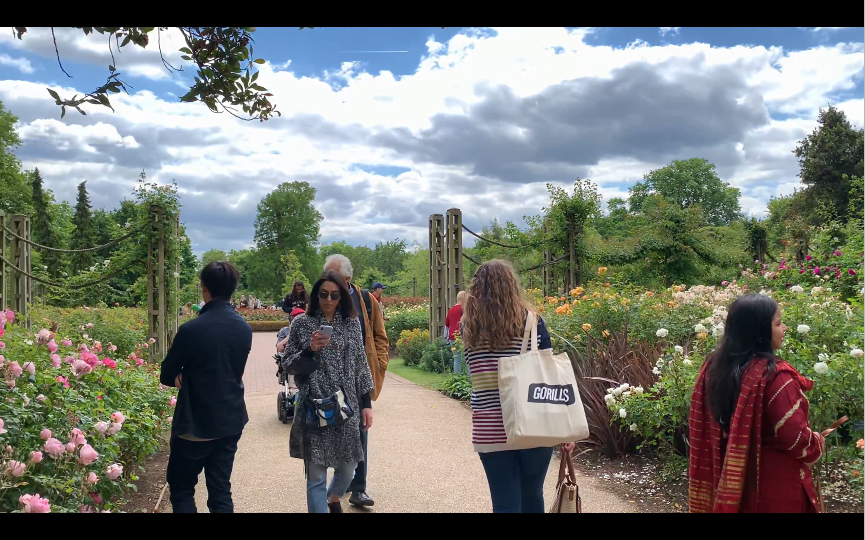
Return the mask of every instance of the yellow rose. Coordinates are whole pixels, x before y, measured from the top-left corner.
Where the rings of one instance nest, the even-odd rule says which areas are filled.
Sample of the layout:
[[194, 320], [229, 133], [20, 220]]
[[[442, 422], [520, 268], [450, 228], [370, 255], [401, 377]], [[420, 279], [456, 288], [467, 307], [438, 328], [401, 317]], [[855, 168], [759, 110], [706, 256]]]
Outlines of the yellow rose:
[[592, 325], [588, 323], [585, 323], [581, 326], [583, 330], [587, 332], [591, 330], [592, 329]]
[[610, 332], [608, 330], [604, 330], [602, 333], [603, 337], [605, 338], [609, 338], [610, 336]]

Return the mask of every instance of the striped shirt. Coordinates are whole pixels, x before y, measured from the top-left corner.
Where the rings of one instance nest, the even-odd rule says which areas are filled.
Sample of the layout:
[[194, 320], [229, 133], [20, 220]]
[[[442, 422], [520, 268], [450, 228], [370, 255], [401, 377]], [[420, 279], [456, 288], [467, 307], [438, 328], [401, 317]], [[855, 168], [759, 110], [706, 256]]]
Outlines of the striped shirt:
[[[472, 349], [466, 346], [465, 353], [473, 388], [471, 396], [472, 418], [472, 443], [477, 453], [513, 450], [507, 443], [507, 437], [504, 426], [498, 384], [498, 364], [500, 358], [520, 355], [522, 340], [522, 335], [513, 337], [509, 348], [498, 351], [491, 351], [484, 349]], [[551, 340], [543, 320], [538, 316], [538, 349], [551, 349]]]

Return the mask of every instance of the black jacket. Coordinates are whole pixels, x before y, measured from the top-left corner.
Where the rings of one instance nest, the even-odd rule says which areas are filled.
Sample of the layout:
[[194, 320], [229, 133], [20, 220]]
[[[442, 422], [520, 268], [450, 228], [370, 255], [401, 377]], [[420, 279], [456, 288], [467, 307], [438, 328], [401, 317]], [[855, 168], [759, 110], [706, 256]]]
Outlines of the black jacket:
[[252, 343], [252, 330], [248, 323], [223, 299], [214, 299], [202, 308], [198, 317], [180, 326], [169, 351], [161, 366], [160, 379], [163, 385], [174, 386], [176, 375], [183, 374], [172, 425], [172, 435], [190, 434], [196, 438], [215, 439], [240, 433], [248, 420], [244, 397], [243, 375]]

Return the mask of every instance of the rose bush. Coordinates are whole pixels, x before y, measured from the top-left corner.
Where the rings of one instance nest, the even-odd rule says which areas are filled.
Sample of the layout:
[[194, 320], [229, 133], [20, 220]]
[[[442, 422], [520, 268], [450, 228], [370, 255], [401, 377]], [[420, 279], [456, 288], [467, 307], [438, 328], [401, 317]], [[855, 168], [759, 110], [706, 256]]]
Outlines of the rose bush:
[[422, 329], [429, 329], [429, 306], [427, 302], [421, 304], [409, 305], [401, 307], [388, 308], [386, 313], [389, 320], [385, 321], [385, 327], [388, 339], [390, 344], [394, 345], [399, 339], [401, 332], [405, 330]]
[[160, 436], [170, 425], [175, 391], [159, 385], [158, 366], [143, 362], [140, 353], [151, 345], [146, 342], [123, 344], [123, 349], [112, 342], [100, 342], [90, 335], [125, 336], [128, 328], [115, 328], [104, 318], [95, 318], [91, 309], [87, 318], [72, 323], [69, 312], [60, 314], [56, 333], [44, 328], [38, 331], [28, 331], [15, 321], [15, 314], [10, 311], [0, 314], [0, 371], [4, 378], [0, 386], [0, 512], [83, 512], [110, 511], [117, 508], [144, 460], [158, 449]]

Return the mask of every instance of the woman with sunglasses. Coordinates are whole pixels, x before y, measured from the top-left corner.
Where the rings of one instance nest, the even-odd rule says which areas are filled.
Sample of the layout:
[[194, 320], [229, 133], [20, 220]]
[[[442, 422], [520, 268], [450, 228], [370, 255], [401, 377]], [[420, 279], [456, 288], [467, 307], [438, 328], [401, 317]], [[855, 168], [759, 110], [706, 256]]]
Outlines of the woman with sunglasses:
[[[357, 463], [365, 458], [360, 436], [360, 426], [367, 430], [372, 426], [371, 395], [374, 385], [366, 357], [360, 324], [343, 277], [333, 272], [327, 272], [313, 285], [306, 313], [298, 316], [291, 325], [283, 366], [287, 373], [294, 375], [298, 388], [297, 408], [290, 435], [290, 456], [304, 460], [307, 483], [307, 504], [309, 513], [342, 513], [340, 501], [353, 477]], [[337, 423], [326, 425], [318, 417], [317, 401], [337, 396], [341, 407], [334, 414], [340, 417]], [[328, 467], [335, 470], [330, 486], [326, 485]], [[329, 338], [323, 327], [333, 328]]]

